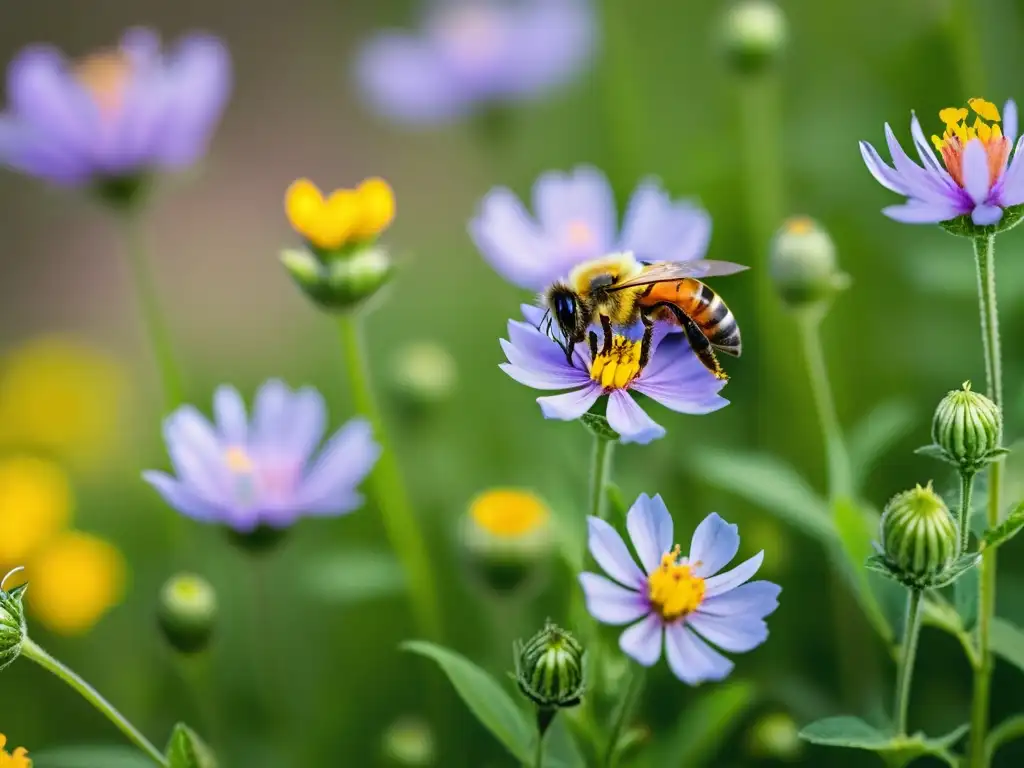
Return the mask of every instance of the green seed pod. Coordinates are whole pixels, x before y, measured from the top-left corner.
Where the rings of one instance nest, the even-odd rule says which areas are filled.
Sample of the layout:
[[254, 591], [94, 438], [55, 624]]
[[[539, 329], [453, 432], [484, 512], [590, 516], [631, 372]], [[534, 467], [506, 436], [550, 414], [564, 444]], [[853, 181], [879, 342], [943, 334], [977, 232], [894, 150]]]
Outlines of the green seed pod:
[[518, 641], [514, 644], [515, 664], [515, 675], [520, 691], [543, 711], [577, 706], [581, 701], [585, 686], [584, 673], [584, 650], [577, 640], [569, 633], [559, 628], [549, 620], [543, 629], [525, 643]]
[[729, 63], [739, 72], [749, 74], [761, 72], [773, 65], [785, 46], [788, 36], [786, 19], [780, 7], [769, 0], [742, 0], [733, 5], [726, 14], [722, 32], [723, 49]]
[[959, 465], [962, 471], [975, 472], [983, 465], [986, 457], [999, 446], [1002, 427], [1002, 417], [999, 407], [987, 397], [971, 390], [971, 382], [964, 382], [962, 389], [949, 392], [938, 405], [932, 423], [932, 438], [934, 443], [940, 447], [951, 461]]
[[27, 583], [13, 588], [9, 591], [4, 590], [5, 583], [13, 574], [23, 569], [17, 568], [7, 573], [0, 582], [0, 670], [4, 669], [16, 660], [20, 655], [23, 643], [27, 635], [27, 630], [24, 612], [23, 601]]
[[775, 235], [770, 251], [769, 270], [777, 291], [785, 304], [792, 309], [802, 309], [829, 300], [849, 285], [849, 276], [839, 271], [835, 246], [827, 231], [813, 219], [806, 217], [795, 217], [786, 221]]
[[331, 312], [343, 312], [351, 310], [367, 301], [389, 282], [394, 272], [393, 265], [386, 251], [377, 247], [362, 247], [327, 259], [310, 250], [290, 249], [283, 251], [280, 257], [284, 266], [298, 286], [320, 307]]
[[886, 506], [881, 519], [881, 540], [885, 557], [891, 567], [913, 584], [924, 587], [945, 571], [958, 555], [959, 540], [956, 522], [941, 497], [935, 494], [930, 483], [925, 487], [917, 486], [913, 489], [895, 495]]
[[436, 758], [436, 748], [433, 734], [428, 724], [419, 718], [408, 716], [397, 720], [385, 731], [382, 741], [382, 749], [388, 765], [405, 766], [418, 768], [433, 765]]
[[190, 654], [204, 650], [208, 645], [216, 623], [217, 613], [217, 598], [213, 587], [202, 577], [190, 574], [179, 574], [170, 578], [164, 585], [160, 593], [157, 616], [159, 625], [169, 644], [181, 653]]

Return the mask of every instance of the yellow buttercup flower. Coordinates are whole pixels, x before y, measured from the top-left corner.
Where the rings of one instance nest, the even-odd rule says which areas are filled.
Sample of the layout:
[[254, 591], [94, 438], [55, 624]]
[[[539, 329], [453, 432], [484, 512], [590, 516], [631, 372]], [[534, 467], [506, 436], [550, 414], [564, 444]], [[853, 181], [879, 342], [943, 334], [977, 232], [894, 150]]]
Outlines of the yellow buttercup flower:
[[32, 760], [28, 757], [28, 753], [26, 749], [22, 747], [18, 747], [10, 753], [6, 751], [7, 737], [0, 733], [0, 768], [32, 768]]
[[380, 234], [389, 226], [395, 216], [395, 202], [392, 189], [383, 179], [371, 178], [364, 181], [354, 190], [338, 189], [325, 198], [320, 189], [310, 180], [303, 178], [290, 185], [285, 196], [285, 209], [287, 217], [294, 230], [318, 248], [333, 250], [352, 243], [368, 240]]
[[43, 336], [31, 340], [10, 352], [0, 366], [0, 442], [22, 448], [37, 448], [69, 461], [93, 465], [107, 456], [120, 432], [120, 414], [126, 392], [126, 375], [116, 360], [93, 347], [74, 339], [57, 336]]
[[492, 489], [479, 495], [470, 505], [470, 515], [475, 525], [492, 536], [504, 539], [512, 539], [531, 534], [547, 525], [549, 518], [549, 512], [542, 500], [530, 492], [514, 489]]
[[89, 631], [104, 614], [121, 601], [123, 595], [126, 577], [126, 565], [120, 552], [111, 544], [97, 537], [81, 532], [72, 531], [63, 534], [46, 545], [27, 565], [30, 587], [27, 593], [30, 612], [49, 630], [62, 635], [79, 635]]
[[28, 456], [14, 456], [0, 460], [0, 567], [14, 567], [27, 561], [30, 556], [67, 526], [71, 517], [73, 497], [67, 476], [57, 465], [44, 459]]

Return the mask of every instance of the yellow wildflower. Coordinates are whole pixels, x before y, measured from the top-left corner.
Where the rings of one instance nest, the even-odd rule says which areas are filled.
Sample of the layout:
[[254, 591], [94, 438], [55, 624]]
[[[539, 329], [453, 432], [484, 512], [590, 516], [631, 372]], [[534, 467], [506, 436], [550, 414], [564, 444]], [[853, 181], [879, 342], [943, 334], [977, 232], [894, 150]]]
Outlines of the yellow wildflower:
[[120, 552], [111, 544], [97, 537], [80, 532], [72, 531], [63, 534], [44, 547], [29, 563], [27, 568], [31, 586], [27, 593], [30, 612], [49, 630], [62, 635], [79, 635], [88, 632], [107, 611], [119, 603], [123, 596], [126, 576], [126, 565]]
[[371, 239], [385, 230], [394, 219], [395, 203], [392, 189], [383, 179], [375, 178], [366, 179], [354, 190], [338, 189], [325, 198], [320, 189], [310, 180], [303, 178], [290, 185], [285, 196], [286, 215], [293, 229], [318, 248], [334, 250], [349, 244]]
[[549, 512], [543, 501], [530, 492], [513, 489], [492, 489], [479, 495], [470, 505], [470, 514], [475, 525], [492, 536], [504, 539], [518, 538], [536, 532], [548, 523]]
[[7, 743], [7, 737], [0, 733], [0, 768], [32, 768], [33, 762], [28, 756], [27, 750], [23, 747], [19, 747], [8, 753], [5, 748]]
[[0, 459], [0, 566], [11, 567], [25, 563], [31, 555], [68, 525], [72, 508], [72, 492], [66, 475], [57, 465], [44, 459], [28, 456], [14, 456]]

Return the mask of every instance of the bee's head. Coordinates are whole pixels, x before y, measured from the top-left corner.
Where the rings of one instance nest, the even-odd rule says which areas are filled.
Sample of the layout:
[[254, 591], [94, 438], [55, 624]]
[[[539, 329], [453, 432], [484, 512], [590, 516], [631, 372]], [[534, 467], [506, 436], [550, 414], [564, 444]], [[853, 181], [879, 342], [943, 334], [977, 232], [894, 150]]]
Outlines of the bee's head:
[[544, 303], [551, 312], [566, 341], [574, 344], [584, 341], [589, 324], [589, 320], [587, 308], [578, 293], [574, 292], [565, 283], [555, 283], [545, 292]]

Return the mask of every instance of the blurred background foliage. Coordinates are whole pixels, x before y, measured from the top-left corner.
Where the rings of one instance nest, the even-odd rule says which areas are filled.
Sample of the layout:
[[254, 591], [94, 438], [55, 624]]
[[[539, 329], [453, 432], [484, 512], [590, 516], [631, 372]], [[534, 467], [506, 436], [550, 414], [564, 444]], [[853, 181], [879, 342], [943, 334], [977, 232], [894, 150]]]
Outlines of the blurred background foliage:
[[[42, 0], [4, 9], [0, 51], [5, 60], [30, 41], [51, 41], [75, 56], [108, 43], [132, 24], [152, 25], [168, 38], [197, 27], [222, 35], [235, 58], [236, 90], [209, 156], [195, 177], [168, 182], [147, 215], [147, 237], [191, 401], [207, 412], [214, 386], [229, 381], [248, 394], [271, 375], [322, 389], [336, 426], [352, 415], [333, 326], [314, 312], [280, 268], [276, 252], [295, 240], [280, 209], [284, 187], [303, 174], [330, 188], [378, 174], [394, 184], [400, 212], [388, 238], [402, 271], [367, 331], [395, 445], [440, 574], [446, 643], [498, 674], [511, 668], [511, 640], [532, 633], [548, 615], [564, 623], [574, 574], [557, 564], [546, 587], [526, 602], [499, 601], [474, 585], [457, 546], [458, 523], [477, 492], [494, 485], [529, 488], [545, 499], [568, 537], [582, 537], [590, 440], [580, 425], [543, 421], [531, 393], [501, 373], [498, 340], [526, 296], [503, 282], [474, 251], [465, 227], [483, 193], [500, 183], [525, 196], [538, 174], [586, 162], [608, 172], [621, 204], [641, 177], [656, 174], [673, 195], [698, 198], [714, 217], [710, 256], [763, 267], [769, 236], [787, 215], [809, 214], [828, 227], [852, 284], [823, 324], [825, 351], [841, 420], [848, 433], [867, 418], [886, 449], [865, 473], [861, 495], [877, 509], [895, 492], [934, 477], [938, 488], [954, 488], [955, 477], [911, 450], [927, 442], [931, 410], [946, 391], [983, 374], [970, 245], [933, 227], [900, 226], [878, 213], [895, 199], [870, 179], [856, 149], [859, 138], [880, 142], [886, 120], [905, 138], [913, 108], [931, 133], [939, 109], [972, 96], [1024, 98], [1024, 8], [1014, 0], [865, 0], [854, 2], [783, 1], [790, 37], [774, 82], [753, 85], [729, 70], [717, 44], [726, 3], [600, 2], [601, 39], [594, 68], [556, 96], [510, 111], [499, 135], [474, 120], [427, 131], [388, 125], [361, 106], [350, 69], [358, 43], [380, 26], [411, 24], [415, 2], [140, 1], [76, 4]], [[0, 561], [12, 565], [59, 557], [65, 588], [32, 586], [29, 616], [34, 637], [96, 685], [148, 734], [165, 734], [181, 718], [208, 735], [228, 766], [385, 765], [424, 746], [423, 721], [445, 767], [509, 766], [510, 759], [465, 711], [433, 664], [397, 650], [415, 632], [373, 507], [338, 520], [305, 521], [270, 555], [256, 559], [233, 547], [221, 531], [175, 520], [138, 473], [167, 464], [160, 436], [160, 397], [110, 220], [87, 201], [5, 173], [0, 179], [5, 250], [0, 332], [6, 351], [0, 372]], [[822, 716], [888, 706], [892, 668], [844, 585], [826, 579], [827, 560], [818, 541], [724, 486], [736, 451], [778, 456], [824, 496], [824, 456], [792, 321], [774, 308], [767, 328], [755, 322], [761, 267], [719, 285], [749, 338], [745, 357], [729, 362], [728, 409], [693, 418], [649, 406], [670, 432], [661, 442], [619, 449], [613, 476], [627, 498], [660, 491], [684, 530], [713, 510], [741, 526], [741, 557], [766, 549], [765, 576], [784, 586], [768, 644], [739, 659], [730, 687], [687, 688], [658, 667], [639, 717], [656, 734], [684, 725], [680, 744], [714, 734], [685, 761], [669, 750], [660, 765], [866, 765], [875, 757], [796, 745], [792, 727]], [[114, 729], [54, 679], [23, 662], [3, 672], [0, 731], [35, 752], [72, 744], [117, 744]], [[215, 642], [205, 657], [182, 662], [169, 651], [156, 628], [156, 600], [163, 580], [181, 569], [201, 573], [216, 587], [220, 612]], [[955, 641], [926, 627], [910, 719], [938, 734], [965, 721], [971, 681]], [[998, 263], [1010, 439], [1021, 437], [1024, 408], [1020, 232], [999, 239]], [[1024, 623], [1024, 575], [1012, 552], [1001, 560], [999, 613]], [[1024, 701], [1021, 671], [999, 663], [992, 716], [1000, 720]], [[765, 152], [780, 169], [783, 193], [750, 215], [754, 199]], [[409, 402], [410, 369], [433, 387], [451, 395]], [[765, 498], [785, 492], [779, 472], [757, 474]], [[1024, 467], [1010, 465], [1010, 502], [1024, 496]], [[967, 76], [961, 44], [976, 44], [981, 68]], [[67, 537], [96, 536], [96, 546], [66, 554]], [[837, 610], [855, 643], [835, 644]], [[995, 764], [1016, 766], [1024, 751], [1010, 746]], [[777, 87], [778, 115], [754, 93]], [[443, 363], [423, 354], [423, 342], [443, 346]], [[751, 148], [742, 126], [764, 124]], [[34, 510], [32, 527], [18, 527], [24, 510]]]

